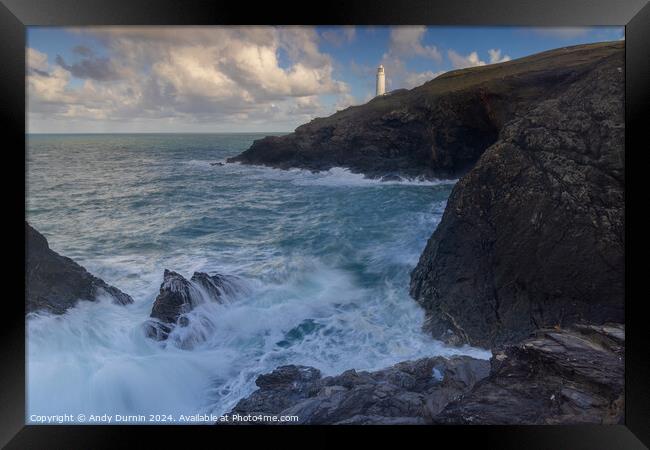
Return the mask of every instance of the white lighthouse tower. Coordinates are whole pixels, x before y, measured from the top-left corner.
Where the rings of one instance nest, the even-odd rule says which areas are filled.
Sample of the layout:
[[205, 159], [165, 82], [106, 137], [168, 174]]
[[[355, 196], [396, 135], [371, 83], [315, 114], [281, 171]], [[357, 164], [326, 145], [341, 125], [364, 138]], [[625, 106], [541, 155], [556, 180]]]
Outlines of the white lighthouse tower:
[[377, 70], [376, 81], [376, 96], [384, 95], [385, 93], [385, 74], [383, 65], [380, 65]]

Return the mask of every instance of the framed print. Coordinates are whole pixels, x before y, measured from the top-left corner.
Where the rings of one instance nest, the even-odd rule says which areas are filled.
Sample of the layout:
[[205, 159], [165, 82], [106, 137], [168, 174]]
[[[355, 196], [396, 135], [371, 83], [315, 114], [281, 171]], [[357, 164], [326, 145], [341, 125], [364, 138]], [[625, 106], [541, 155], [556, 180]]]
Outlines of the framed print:
[[641, 241], [630, 231], [631, 181], [643, 179], [639, 158], [647, 144], [647, 129], [650, 7], [644, 1], [519, 3], [504, 1], [330, 3], [310, 12], [276, 4], [254, 7], [223, 2], [60, 2], [2, 0], [4, 118], [7, 138], [7, 203], [13, 256], [3, 340], [2, 441], [9, 448], [92, 448], [187, 436], [211, 439], [299, 433], [306, 443], [321, 433], [334, 443], [351, 432], [403, 438], [408, 433], [497, 448], [644, 448], [650, 441], [647, 348], [641, 295], [632, 294], [630, 235], [638, 255]]

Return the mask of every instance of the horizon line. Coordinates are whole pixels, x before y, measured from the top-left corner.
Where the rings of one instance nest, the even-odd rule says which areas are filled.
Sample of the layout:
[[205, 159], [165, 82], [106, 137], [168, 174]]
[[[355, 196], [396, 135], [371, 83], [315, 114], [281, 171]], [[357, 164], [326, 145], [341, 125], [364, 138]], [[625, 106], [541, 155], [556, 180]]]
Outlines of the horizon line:
[[111, 132], [25, 132], [25, 135], [95, 135], [118, 134], [253, 134], [276, 133], [291, 133], [294, 131], [277, 130], [275, 131], [230, 131], [224, 132], [214, 131], [210, 132], [192, 131], [180, 131], [176, 132], [162, 131], [132, 132], [123, 132], [119, 131]]

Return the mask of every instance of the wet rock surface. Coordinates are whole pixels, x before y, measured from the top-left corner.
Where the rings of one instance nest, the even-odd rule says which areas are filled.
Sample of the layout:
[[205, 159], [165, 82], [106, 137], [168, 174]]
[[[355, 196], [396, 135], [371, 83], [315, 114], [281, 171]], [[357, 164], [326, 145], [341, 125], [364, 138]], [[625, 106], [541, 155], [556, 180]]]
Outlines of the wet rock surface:
[[485, 347], [517, 342], [537, 328], [568, 325], [582, 321], [602, 324], [607, 321], [622, 322], [624, 299], [624, 56], [622, 44], [608, 44], [609, 53], [589, 64], [589, 70], [573, 72], [552, 94], [540, 97], [525, 114], [518, 114], [503, 127], [496, 143], [488, 148], [474, 168], [455, 185], [440, 223], [429, 240], [411, 277], [410, 293], [428, 313], [425, 328], [438, 338]]
[[515, 346], [510, 346], [495, 352], [490, 376], [478, 383], [472, 391], [458, 400], [451, 403], [434, 419], [434, 423], [449, 424], [575, 424], [582, 423], [613, 424], [622, 423], [624, 416], [624, 348], [625, 343], [624, 326], [619, 324], [599, 325], [578, 325], [570, 329], [546, 329], [537, 331], [534, 336]]
[[190, 311], [199, 304], [210, 301], [220, 303], [224, 303], [224, 296], [235, 293], [233, 278], [217, 274], [211, 275], [201, 272], [195, 272], [190, 280], [171, 270], [165, 269], [159, 293], [154, 302], [150, 316], [153, 320], [147, 321], [144, 325], [146, 335], [156, 340], [165, 340], [176, 325], [187, 326], [189, 320], [183, 315]]
[[623, 55], [623, 44], [619, 42], [584, 45], [549, 51], [505, 63], [448, 72], [414, 89], [396, 91], [384, 96], [377, 97], [365, 104], [348, 108], [325, 118], [318, 118], [297, 128], [294, 133], [283, 136], [271, 136], [255, 141], [249, 149], [228, 161], [264, 165], [283, 169], [302, 168], [317, 171], [341, 166], [376, 179], [391, 173], [403, 177], [456, 178], [469, 170], [487, 148], [496, 142], [504, 125], [534, 108], [543, 99], [554, 98], [591, 71], [598, 63], [614, 54]]
[[133, 302], [132, 298], [117, 288], [108, 284], [99, 278], [91, 274], [84, 268], [71, 259], [61, 255], [51, 249], [46, 238], [26, 222], [25, 227], [26, 251], [26, 313], [44, 311], [56, 314], [62, 314], [80, 301], [96, 301], [101, 295], [106, 295], [112, 298], [115, 303], [122, 304], [128, 304]]
[[298, 416], [298, 421], [291, 424], [372, 424], [393, 425], [416, 424], [535, 424], [622, 423], [624, 408], [624, 326], [619, 324], [593, 325], [583, 324], [567, 329], [543, 329], [518, 344], [495, 350], [490, 362], [465, 356], [427, 358], [399, 363], [386, 369], [373, 372], [349, 370], [337, 376], [322, 377], [320, 371], [312, 367], [288, 365], [258, 377], [256, 383], [259, 389], [236, 405], [230, 414], [273, 416]]
[[428, 358], [400, 363], [383, 370], [372, 372], [349, 370], [337, 376], [323, 377], [317, 368], [291, 365], [279, 367], [271, 373], [259, 376], [256, 382], [259, 389], [238, 403], [232, 411], [233, 414], [292, 415], [298, 416], [300, 424], [426, 424], [447, 404], [472, 388], [477, 381], [487, 376], [489, 372], [489, 361], [459, 356], [447, 359], [442, 357]]

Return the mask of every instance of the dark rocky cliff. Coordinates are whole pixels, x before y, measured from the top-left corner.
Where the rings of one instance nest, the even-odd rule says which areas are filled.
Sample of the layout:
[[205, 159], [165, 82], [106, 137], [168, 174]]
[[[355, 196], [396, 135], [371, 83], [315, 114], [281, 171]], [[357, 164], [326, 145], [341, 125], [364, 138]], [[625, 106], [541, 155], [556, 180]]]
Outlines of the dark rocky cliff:
[[465, 173], [473, 166], [484, 151], [497, 140], [504, 125], [535, 107], [542, 100], [557, 97], [569, 87], [583, 78], [604, 60], [614, 55], [622, 55], [622, 43], [602, 43], [553, 50], [505, 63], [449, 72], [412, 90], [402, 90], [374, 99], [363, 105], [351, 107], [325, 118], [319, 118], [297, 128], [293, 134], [277, 137], [266, 137], [257, 141], [246, 151], [228, 161], [249, 164], [260, 164], [280, 168], [303, 168], [313, 170], [325, 170], [339, 165], [375, 178], [388, 174], [412, 177], [457, 177]]
[[[552, 94], [537, 98], [526, 113], [519, 115], [504, 126], [497, 142], [487, 149], [473, 169], [455, 185], [442, 220], [430, 239], [412, 275], [411, 294], [427, 311], [426, 328], [436, 336], [449, 335], [456, 340], [486, 347], [518, 341], [536, 328], [585, 321], [596, 323], [624, 320], [624, 55], [622, 43], [591, 46], [602, 56], [593, 62], [589, 70], [573, 76]], [[580, 59], [591, 60], [588, 50]]]
[[42, 310], [57, 314], [61, 314], [81, 300], [94, 301], [101, 295], [109, 295], [116, 303], [125, 304], [134, 302], [130, 296], [89, 273], [81, 266], [71, 259], [63, 256], [50, 249], [46, 238], [25, 222], [26, 254], [26, 313]]

